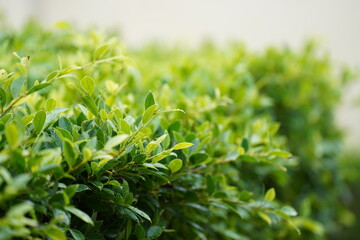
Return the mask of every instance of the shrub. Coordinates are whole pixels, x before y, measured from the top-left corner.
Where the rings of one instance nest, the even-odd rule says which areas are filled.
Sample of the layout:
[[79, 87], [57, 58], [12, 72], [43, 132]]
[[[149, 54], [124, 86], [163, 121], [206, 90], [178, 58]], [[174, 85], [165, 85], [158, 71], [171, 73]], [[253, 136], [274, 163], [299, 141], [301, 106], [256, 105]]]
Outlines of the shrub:
[[[206, 43], [201, 50], [175, 49], [154, 45], [132, 52], [130, 58], [125, 56], [120, 43], [114, 35], [101, 35], [93, 31], [80, 33], [64, 23], [58, 24], [58, 30], [50, 32], [30, 22], [21, 32], [14, 34], [11, 29], [0, 36], [1, 42], [2, 91], [0, 202], [1, 221], [0, 236], [4, 239], [15, 237], [48, 237], [63, 240], [65, 236], [77, 239], [156, 239], [292, 239], [296, 238], [317, 239], [325, 238], [324, 231], [337, 228], [336, 217], [340, 214], [338, 200], [339, 193], [330, 178], [338, 173], [334, 148], [340, 138], [337, 131], [327, 132], [328, 127], [333, 129], [332, 112], [342, 82], [332, 74], [327, 60], [317, 57], [309, 47], [299, 54], [286, 49], [270, 49], [263, 56], [247, 52], [243, 46], [235, 44], [223, 50]], [[12, 50], [31, 57], [31, 69], [26, 58], [10, 57]], [[308, 94], [313, 81], [323, 93]], [[300, 216], [295, 218], [296, 212], [289, 204], [300, 210]], [[296, 153], [293, 158], [286, 150]], [[309, 172], [318, 178], [309, 178]], [[338, 177], [334, 184], [342, 183]], [[303, 231], [299, 238], [298, 227]], [[318, 105], [309, 105], [310, 100]]]
[[[270, 142], [276, 132], [276, 125], [270, 125], [270, 133], [265, 122], [258, 121], [251, 125], [248, 135], [259, 142], [257, 148], [251, 149], [245, 137], [242, 141], [242, 147], [237, 145], [238, 133], [227, 130], [228, 123], [217, 124], [198, 118], [183, 118], [182, 109], [159, 109], [151, 92], [147, 94], [144, 105], [132, 101], [125, 107], [118, 92], [119, 87], [116, 82], [107, 82], [107, 90], [97, 88], [97, 82], [88, 73], [97, 78], [101, 74], [112, 75], [108, 67], [114, 64], [120, 69], [124, 68], [124, 56], [102, 58], [108, 45], [102, 45], [89, 54], [89, 62], [80, 66], [61, 67], [37, 80], [32, 76], [29, 57], [18, 57], [20, 62], [16, 64], [17, 69], [7, 65], [3, 71], [1, 94], [1, 134], [1, 209], [2, 213], [0, 233], [2, 239], [39, 237], [89, 239], [159, 238], [216, 238], [231, 239], [254, 235], [250, 230], [282, 219], [292, 225], [290, 217], [296, 215], [295, 209], [275, 201], [275, 190], [271, 187], [262, 198], [262, 190], [252, 193], [243, 188], [248, 185], [239, 179], [237, 172], [239, 158], [252, 162], [260, 161], [269, 164], [277, 164], [290, 155], [286, 152], [279, 150], [276, 141]], [[236, 231], [240, 217], [244, 218], [243, 230]], [[215, 116], [224, 117], [221, 108]], [[62, 84], [72, 81], [71, 87]], [[142, 116], [131, 115], [141, 111]], [[51, 98], [53, 93], [58, 99]], [[39, 68], [44, 64], [38, 63]]]

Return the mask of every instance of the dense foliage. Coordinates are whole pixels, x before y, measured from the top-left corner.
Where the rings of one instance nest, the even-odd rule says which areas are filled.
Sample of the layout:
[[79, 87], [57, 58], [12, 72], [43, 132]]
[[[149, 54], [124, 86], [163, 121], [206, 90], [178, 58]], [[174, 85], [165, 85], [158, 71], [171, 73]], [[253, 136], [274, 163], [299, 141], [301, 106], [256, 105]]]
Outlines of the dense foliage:
[[339, 219], [347, 213], [340, 201], [341, 178], [337, 166], [340, 136], [333, 123], [333, 109], [339, 98], [341, 87], [348, 76], [346, 72], [335, 75], [327, 58], [318, 56], [315, 47], [309, 43], [300, 54], [284, 48], [270, 48], [263, 54], [253, 54], [237, 43], [221, 50], [207, 43], [197, 51], [152, 45], [126, 54], [116, 36], [89, 31], [80, 33], [64, 23], [59, 23], [56, 30], [48, 31], [34, 24], [29, 24], [20, 32], [5, 30], [0, 34], [1, 102], [0, 135], [0, 239], [16, 238], [89, 239], [322, 239], [335, 235], [342, 224]]

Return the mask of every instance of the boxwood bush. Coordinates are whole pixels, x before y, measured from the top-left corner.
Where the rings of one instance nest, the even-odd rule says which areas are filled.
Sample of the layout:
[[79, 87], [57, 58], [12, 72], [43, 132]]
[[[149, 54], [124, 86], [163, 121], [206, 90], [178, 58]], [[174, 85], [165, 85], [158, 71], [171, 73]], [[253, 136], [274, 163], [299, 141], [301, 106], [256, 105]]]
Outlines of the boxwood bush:
[[334, 237], [342, 226], [341, 217], [347, 213], [340, 201], [341, 179], [337, 165], [340, 135], [333, 123], [333, 110], [339, 98], [341, 87], [349, 74], [345, 71], [335, 75], [327, 58], [318, 56], [315, 47], [309, 43], [300, 54], [285, 48], [271, 48], [260, 54], [250, 53], [242, 44], [233, 44], [225, 48], [218, 48], [208, 43], [198, 50], [166, 47], [154, 44], [126, 53], [115, 34], [101, 34], [93, 30], [80, 32], [65, 23], [57, 23], [57, 29], [50, 31], [30, 22], [19, 32], [4, 28], [0, 36], [1, 95], [0, 212], [0, 238], [5, 239], [161, 239], [323, 239]]

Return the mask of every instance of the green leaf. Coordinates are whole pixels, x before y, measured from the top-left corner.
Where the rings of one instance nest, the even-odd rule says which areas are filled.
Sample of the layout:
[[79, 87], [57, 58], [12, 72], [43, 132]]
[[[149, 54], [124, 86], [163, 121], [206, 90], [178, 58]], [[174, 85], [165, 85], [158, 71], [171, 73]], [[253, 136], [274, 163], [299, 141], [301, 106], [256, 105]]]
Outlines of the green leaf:
[[170, 169], [172, 173], [174, 173], [178, 171], [182, 168], [183, 161], [180, 159], [175, 159], [171, 161], [168, 166], [169, 166]]
[[272, 188], [268, 190], [265, 195], [265, 201], [271, 201], [275, 199], [276, 193], [274, 188]]
[[289, 152], [278, 150], [276, 150], [269, 153], [269, 155], [272, 155], [278, 157], [284, 158], [288, 158], [292, 156]]
[[16, 62], [16, 66], [17, 66], [19, 70], [22, 75], [27, 75], [28, 70], [26, 69], [28, 68], [23, 65], [25, 64], [17, 63]]
[[119, 109], [117, 108], [113, 110], [114, 116], [118, 124], [120, 124], [120, 120], [123, 120], [123, 115]]
[[155, 104], [155, 101], [153, 95], [151, 91], [149, 91], [146, 97], [145, 102], [145, 110], [146, 110], [151, 106]]
[[111, 138], [107, 141], [104, 147], [104, 149], [109, 150], [110, 150], [114, 147], [121, 144], [122, 143], [130, 136], [126, 134], [122, 134], [124, 135], [118, 135]]
[[150, 239], [156, 239], [161, 236], [163, 230], [162, 229], [160, 226], [152, 226], [148, 229], [147, 233], [147, 237]]
[[98, 109], [93, 99], [89, 96], [84, 96], [83, 95], [82, 100], [84, 104], [87, 108], [93, 115], [98, 116]]
[[45, 234], [49, 237], [54, 240], [65, 240], [67, 239], [63, 230], [60, 228], [54, 225], [47, 225], [43, 230]]
[[151, 222], [151, 218], [144, 212], [137, 208], [132, 206], [128, 206], [129, 209], [134, 212], [138, 215], [144, 218], [150, 222]]
[[59, 71], [55, 70], [57, 71], [54, 71], [47, 76], [46, 79], [47, 82], [50, 81], [55, 78], [59, 75]]
[[95, 88], [95, 82], [91, 77], [87, 76], [85, 76], [80, 82], [81, 87], [90, 95], [94, 92]]
[[105, 110], [103, 109], [101, 109], [99, 113], [100, 113], [100, 118], [104, 121], [106, 121], [108, 118], [108, 116]]
[[247, 162], [258, 162], [260, 161], [256, 158], [252, 156], [248, 155], [243, 155], [239, 157], [239, 160]]
[[76, 161], [76, 155], [72, 142], [71, 142], [66, 138], [64, 138], [63, 141], [63, 153], [66, 161], [70, 167], [73, 167], [75, 165]]
[[34, 129], [36, 133], [40, 133], [41, 132], [45, 122], [46, 118], [46, 112], [42, 110], [38, 112], [35, 115], [34, 120], [33, 118]]
[[288, 216], [294, 217], [292, 216], [297, 216], [298, 213], [297, 212], [293, 207], [289, 206], [285, 206], [280, 209], [280, 210]]
[[12, 82], [10, 87], [10, 91], [13, 97], [13, 98], [17, 98], [18, 97], [22, 87], [23, 86], [25, 82], [25, 78], [22, 76], [16, 79]]
[[46, 100], [46, 105], [45, 107], [46, 111], [51, 112], [56, 106], [56, 100], [51, 98], [50, 98]]
[[126, 232], [126, 238], [127, 240], [130, 236], [132, 231], [132, 221], [130, 220], [127, 221]]
[[10, 124], [5, 125], [5, 134], [7, 141], [10, 146], [10, 148], [16, 148], [18, 145], [20, 141], [19, 136], [20, 138], [20, 134], [17, 127], [14, 123], [10, 123]]
[[157, 106], [155, 105], [153, 105], [148, 108], [147, 109], [144, 113], [142, 117], [142, 122], [144, 125], [148, 123], [156, 113], [157, 111]]
[[121, 184], [116, 180], [112, 180], [108, 181], [105, 185], [112, 185], [117, 187], [121, 187]]
[[272, 221], [270, 217], [265, 213], [261, 212], [258, 212], [258, 214], [264, 221], [270, 225], [271, 225]]
[[119, 127], [120, 131], [121, 131], [127, 134], [130, 134], [131, 130], [129, 125], [125, 120], [121, 119], [119, 119]]
[[7, 98], [6, 97], [6, 93], [3, 88], [0, 87], [0, 106], [3, 107], [5, 106]]
[[6, 216], [9, 218], [16, 218], [14, 219], [21, 217], [19, 216], [23, 216], [27, 213], [33, 209], [33, 204], [29, 201], [25, 202], [19, 203], [11, 207], [10, 210], [7, 211]]
[[176, 144], [173, 148], [173, 150], [177, 150], [191, 147], [193, 144], [194, 143], [185, 142], [180, 143]]
[[[104, 185], [104, 184], [98, 181], [91, 181], [91, 183], [101, 191], [103, 189]], [[94, 163], [95, 165], [95, 162], [92, 162], [92, 165]]]
[[206, 181], [207, 191], [209, 195], [212, 195], [215, 191], [216, 188], [215, 181], [213, 177], [209, 175], [206, 176]]
[[164, 135], [166, 135], [165, 139], [164, 139], [162, 144], [164, 149], [167, 149], [169, 147], [170, 143], [171, 140], [167, 130], [165, 130]]
[[93, 56], [94, 60], [101, 58], [108, 50], [110, 46], [109, 44], [105, 44], [100, 46], [95, 50], [95, 51]]
[[79, 231], [74, 229], [71, 229], [69, 230], [71, 234], [75, 240], [85, 240], [85, 236]]
[[42, 83], [37, 85], [36, 85], [29, 89], [28, 94], [28, 95], [38, 91], [47, 87], [51, 85], [51, 83]]
[[79, 191], [77, 191], [78, 185], [76, 184], [72, 184], [74, 185], [70, 185], [65, 188], [64, 191], [70, 199], [71, 198]]
[[143, 227], [139, 224], [137, 224], [135, 228], [135, 236], [136, 236], [138, 240], [143, 240], [145, 237], [145, 232]]
[[149, 154], [150, 153], [160, 145], [162, 141], [166, 138], [167, 134], [164, 134], [154, 141], [152, 141], [146, 146], [146, 150]]
[[208, 158], [209, 157], [207, 153], [199, 152], [198, 153], [192, 154], [190, 157], [190, 162], [193, 164], [201, 164], [207, 160]]
[[64, 207], [64, 209], [73, 214], [85, 222], [89, 224], [94, 225], [94, 223], [92, 219], [84, 212], [78, 209], [71, 206], [68, 206]]

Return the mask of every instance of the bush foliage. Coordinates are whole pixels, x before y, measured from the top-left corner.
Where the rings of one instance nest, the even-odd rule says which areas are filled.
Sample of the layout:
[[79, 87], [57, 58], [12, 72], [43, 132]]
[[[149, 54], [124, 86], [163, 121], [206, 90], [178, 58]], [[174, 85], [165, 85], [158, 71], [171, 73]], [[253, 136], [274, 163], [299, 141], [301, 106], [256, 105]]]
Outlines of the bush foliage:
[[319, 56], [316, 47], [309, 42], [300, 53], [284, 48], [270, 48], [260, 55], [252, 53], [239, 43], [222, 49], [206, 43], [200, 49], [172, 48], [154, 44], [125, 54], [117, 36], [94, 31], [80, 32], [64, 23], [59, 23], [56, 30], [48, 31], [31, 22], [18, 33], [6, 28], [0, 35], [1, 71], [0, 103], [1, 107], [0, 128], [0, 239], [7, 239], [199, 239], [325, 239], [336, 234], [342, 226], [341, 217], [349, 213], [342, 206], [340, 196], [342, 183], [337, 164], [341, 137], [333, 122], [333, 110], [339, 98], [342, 85], [349, 75], [346, 70], [334, 75], [327, 57]]

